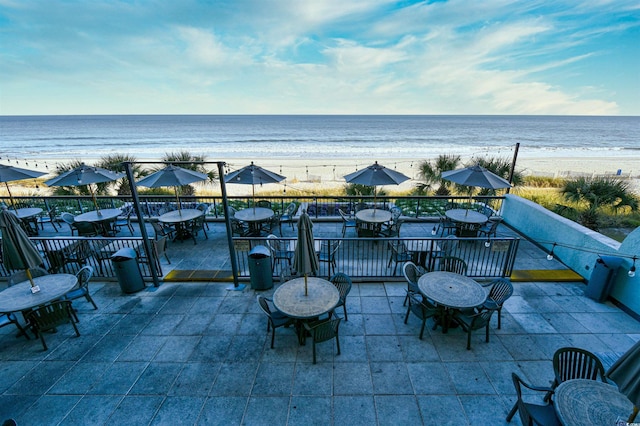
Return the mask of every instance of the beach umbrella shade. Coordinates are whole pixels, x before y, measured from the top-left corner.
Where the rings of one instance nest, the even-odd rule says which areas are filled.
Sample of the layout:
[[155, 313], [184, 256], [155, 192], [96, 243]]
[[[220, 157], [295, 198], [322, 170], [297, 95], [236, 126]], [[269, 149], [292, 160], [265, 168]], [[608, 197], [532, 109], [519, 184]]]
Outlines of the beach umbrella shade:
[[374, 164], [366, 168], [349, 174], [344, 177], [347, 183], [358, 184], [369, 186], [373, 186], [374, 190], [374, 210], [376, 207], [376, 187], [386, 185], [398, 185], [410, 179], [409, 177], [401, 173], [381, 165], [380, 166], [377, 161]]
[[286, 177], [273, 172], [258, 166], [251, 162], [251, 164], [224, 176], [225, 183], [242, 184], [248, 184], [252, 185], [252, 197], [254, 200], [254, 208], [255, 206], [255, 185], [259, 185], [271, 183], [279, 183], [286, 179]]
[[31, 243], [29, 238], [20, 225], [19, 220], [15, 214], [11, 212], [6, 208], [0, 209], [0, 230], [2, 234], [2, 253], [4, 266], [10, 270], [25, 270], [32, 287], [35, 287], [29, 269], [41, 266], [44, 262], [38, 251]]
[[298, 274], [304, 274], [305, 292], [305, 297], [307, 294], [307, 278], [308, 274], [315, 274], [319, 268], [319, 264], [314, 245], [313, 224], [305, 209], [298, 220], [298, 236], [294, 256], [294, 262], [293, 267]]
[[628, 421], [633, 422], [640, 406], [640, 342], [637, 342], [612, 365], [605, 375], [618, 385], [619, 391], [627, 396], [634, 405], [634, 411]]
[[500, 189], [513, 187], [510, 182], [479, 165], [475, 165], [466, 168], [442, 172], [441, 177], [452, 182], [470, 187], [469, 194], [471, 204], [472, 190], [473, 187], [478, 187], [490, 189]]
[[166, 187], [174, 187], [178, 209], [181, 212], [181, 208], [178, 191], [178, 187], [184, 186], [189, 184], [206, 180], [210, 177], [206, 174], [172, 165], [169, 165], [164, 168], [151, 174], [137, 182], [136, 183], [137, 186], [143, 186], [151, 188]]
[[10, 200], [11, 205], [15, 208], [15, 206], [8, 182], [21, 180], [40, 177], [46, 174], [42, 172], [29, 170], [7, 165], [0, 165], [0, 181], [5, 183]]
[[110, 182], [121, 178], [126, 175], [123, 173], [119, 173], [98, 167], [85, 165], [84, 163], [79, 166], [45, 182], [49, 186], [82, 186], [87, 185], [91, 193], [95, 208], [99, 213], [99, 208], [97, 202], [95, 192], [91, 185], [98, 183]]

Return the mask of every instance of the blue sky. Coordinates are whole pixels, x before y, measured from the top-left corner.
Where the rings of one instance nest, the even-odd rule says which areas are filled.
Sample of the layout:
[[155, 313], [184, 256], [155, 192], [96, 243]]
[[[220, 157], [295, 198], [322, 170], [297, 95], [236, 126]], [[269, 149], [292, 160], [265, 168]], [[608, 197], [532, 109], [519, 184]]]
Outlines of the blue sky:
[[361, 0], [141, 0], [119, 1], [0, 0], [0, 115], [77, 114], [501, 114], [640, 115], [640, 3], [636, 0], [487, 0], [413, 1]]

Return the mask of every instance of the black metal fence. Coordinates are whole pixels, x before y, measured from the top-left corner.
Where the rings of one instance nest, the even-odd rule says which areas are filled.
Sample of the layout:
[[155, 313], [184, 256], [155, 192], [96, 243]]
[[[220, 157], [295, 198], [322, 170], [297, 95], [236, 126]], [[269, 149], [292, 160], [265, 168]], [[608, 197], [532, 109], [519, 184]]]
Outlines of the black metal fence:
[[[444, 258], [453, 257], [462, 259], [467, 268], [466, 275], [475, 278], [497, 278], [511, 275], [520, 239], [509, 237], [507, 238], [384, 238], [316, 238], [315, 242], [320, 261], [318, 276], [329, 277], [336, 272], [343, 272], [354, 278], [364, 279], [371, 281], [398, 278], [402, 278], [402, 264], [410, 260], [429, 270], [438, 270]], [[237, 259], [239, 278], [249, 278], [249, 253], [257, 245], [267, 245], [266, 238], [245, 238], [235, 237], [234, 242]], [[293, 261], [292, 255], [285, 253], [271, 253], [273, 277], [290, 274], [290, 267]], [[280, 238], [291, 253], [295, 247], [296, 238]], [[333, 257], [330, 251], [334, 244], [340, 244]]]

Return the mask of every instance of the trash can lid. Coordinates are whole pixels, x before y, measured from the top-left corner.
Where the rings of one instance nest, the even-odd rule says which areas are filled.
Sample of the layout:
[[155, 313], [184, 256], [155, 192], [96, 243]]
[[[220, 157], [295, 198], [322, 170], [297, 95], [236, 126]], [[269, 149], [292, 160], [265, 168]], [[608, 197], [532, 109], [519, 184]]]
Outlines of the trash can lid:
[[137, 255], [134, 249], [129, 247], [123, 247], [114, 253], [111, 257], [112, 260], [116, 260], [135, 259]]
[[251, 250], [249, 254], [250, 256], [253, 255], [259, 255], [260, 257], [265, 256], [263, 257], [268, 257], [270, 256], [270, 252], [268, 248], [262, 245], [258, 245]]

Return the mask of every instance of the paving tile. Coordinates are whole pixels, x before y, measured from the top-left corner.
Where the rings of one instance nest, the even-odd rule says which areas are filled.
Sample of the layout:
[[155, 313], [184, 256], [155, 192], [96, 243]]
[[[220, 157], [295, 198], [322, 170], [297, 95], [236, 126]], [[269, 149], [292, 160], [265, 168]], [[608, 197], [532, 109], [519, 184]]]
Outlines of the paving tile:
[[405, 336], [397, 336], [401, 346], [405, 362], [413, 362], [440, 361], [440, 356], [436, 348], [430, 335], [425, 333], [425, 335], [422, 340], [419, 340], [417, 335]]
[[200, 336], [171, 336], [167, 337], [163, 346], [159, 350], [153, 360], [156, 362], [184, 362], [190, 359], [190, 357], [194, 349], [198, 344], [201, 338]]
[[480, 363], [474, 362], [456, 362], [452, 363], [443, 363], [450, 376], [456, 391], [458, 395], [471, 395], [494, 394], [496, 393]]
[[364, 323], [365, 329], [366, 334], [370, 336], [373, 335], [396, 335], [396, 330], [392, 315], [368, 314], [363, 314]]
[[109, 424], [118, 425], [148, 425], [165, 398], [164, 396], [125, 396], [109, 418]]
[[4, 361], [0, 363], [0, 377], [2, 377], [2, 381], [0, 381], [0, 395], [3, 393], [32, 369], [34, 368], [34, 363], [27, 361]]
[[291, 395], [294, 370], [294, 364], [290, 363], [281, 363], [263, 362], [259, 366], [252, 391], [252, 395], [257, 396], [278, 396]]
[[376, 411], [379, 424], [384, 425], [401, 424], [405, 425], [422, 424], [422, 418], [415, 395], [382, 395], [380, 396], [375, 396]]
[[128, 394], [137, 395], [166, 395], [173, 384], [182, 367], [180, 363], [151, 362], [142, 373]]
[[104, 374], [93, 384], [87, 393], [101, 395], [126, 395], [147, 366], [146, 362], [114, 362], [109, 368], [105, 370]]
[[[0, 395], [0, 418], [3, 419], [11, 419], [9, 418], [17, 419], [37, 400], [42, 396], [39, 395]], [[38, 421], [42, 421], [42, 419], [38, 419]]]
[[31, 425], [43, 424], [44, 421], [49, 424], [57, 424], [62, 421], [67, 414], [78, 402], [82, 398], [79, 396], [53, 395], [43, 395], [38, 400], [19, 416], [15, 418], [18, 424]]
[[14, 383], [10, 388], [5, 391], [6, 394], [41, 395], [48, 391], [73, 365], [73, 362], [65, 361], [51, 361], [38, 363], [19, 380]]
[[119, 395], [106, 396], [98, 395], [88, 395], [81, 398], [60, 424], [61, 425], [77, 425], [100, 424], [106, 423], [107, 420], [119, 404], [123, 397]]
[[97, 362], [81, 362], [74, 365], [60, 378], [47, 393], [49, 394], [74, 395], [83, 395], [88, 392], [95, 383], [102, 378], [111, 365], [111, 363]]
[[441, 362], [422, 362], [420, 363], [407, 363], [407, 368], [409, 375], [415, 394], [432, 395], [455, 395], [455, 390], [451, 378], [447, 370]]
[[555, 333], [559, 332], [549, 323], [545, 319], [541, 314], [537, 313], [512, 313], [512, 317], [516, 320], [525, 331], [530, 334]]
[[221, 366], [210, 393], [211, 396], [247, 396], [251, 393], [258, 367], [257, 361], [252, 363], [246, 362], [241, 363], [223, 363]]
[[252, 396], [249, 400], [243, 421], [244, 425], [269, 426], [286, 424], [288, 418], [290, 397], [262, 397]]
[[295, 369], [293, 387], [291, 393], [293, 395], [325, 395], [329, 396], [332, 394], [333, 382], [333, 366], [329, 363], [321, 363], [313, 364], [310, 362], [299, 362], [295, 364]]
[[298, 425], [302, 426], [313, 425], [323, 426], [332, 423], [332, 399], [328, 396], [307, 396], [295, 395], [291, 397], [290, 404], [289, 415], [287, 425], [293, 426]]
[[366, 342], [369, 359], [374, 362], [379, 361], [402, 361], [403, 355], [399, 340], [396, 336], [366, 336]]
[[406, 364], [395, 362], [371, 362], [371, 369], [374, 392], [376, 394], [393, 394], [398, 395], [409, 394], [413, 394], [413, 390], [409, 380], [409, 376]]
[[162, 425], [195, 424], [206, 398], [201, 396], [169, 396], [162, 403], [151, 423], [153, 425]]
[[497, 424], [502, 423], [507, 424], [506, 421], [500, 422], [499, 419], [505, 419], [508, 413], [508, 409], [504, 405], [500, 396], [476, 395], [462, 395], [459, 397], [470, 424], [471, 425], [478, 425]]
[[[468, 420], [458, 397], [453, 395], [418, 395], [416, 398], [418, 403], [424, 424], [441, 425], [450, 425], [455, 426], [468, 424]], [[491, 420], [488, 424], [494, 424]]]
[[107, 334], [100, 340], [89, 350], [86, 353], [81, 359], [84, 362], [94, 361], [97, 362], [112, 362], [116, 360], [121, 353], [130, 343], [134, 338], [134, 336]]
[[125, 335], [136, 335], [140, 333], [142, 329], [144, 329], [152, 319], [154, 317], [144, 314], [128, 314], [121, 318], [119, 322], [114, 325], [109, 331], [110, 334]]
[[173, 384], [169, 392], [170, 396], [205, 396], [209, 395], [220, 368], [220, 363], [194, 363], [183, 364], [183, 367]]
[[230, 345], [234, 337], [230, 335], [220, 336], [215, 336], [203, 335], [195, 347], [190, 356], [189, 361], [222, 361], [226, 359]]
[[209, 397], [206, 401], [203, 407], [197, 424], [207, 426], [217, 426], [240, 425], [243, 418], [248, 399], [247, 397]]
[[156, 355], [158, 351], [165, 343], [169, 336], [152, 336], [140, 335], [134, 337], [131, 342], [118, 356], [117, 361], [151, 361]]
[[368, 297], [361, 297], [362, 313], [367, 314], [390, 314], [391, 310], [389, 306], [388, 299], [385, 297], [370, 296], [372, 297], [366, 296]]
[[334, 425], [368, 426], [376, 423], [376, 411], [373, 396], [337, 396], [333, 398]]
[[373, 393], [373, 387], [370, 366], [368, 362], [350, 362], [352, 363], [336, 364], [333, 367], [333, 395], [369, 395]]

